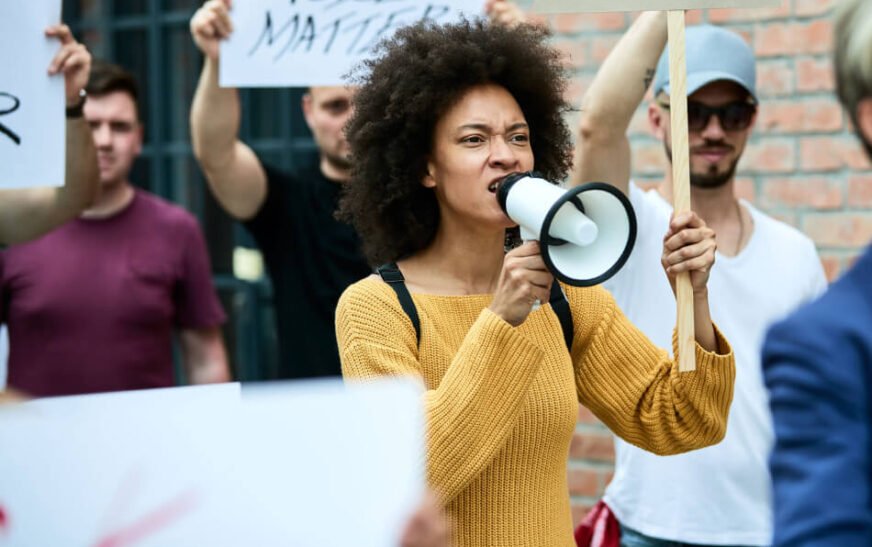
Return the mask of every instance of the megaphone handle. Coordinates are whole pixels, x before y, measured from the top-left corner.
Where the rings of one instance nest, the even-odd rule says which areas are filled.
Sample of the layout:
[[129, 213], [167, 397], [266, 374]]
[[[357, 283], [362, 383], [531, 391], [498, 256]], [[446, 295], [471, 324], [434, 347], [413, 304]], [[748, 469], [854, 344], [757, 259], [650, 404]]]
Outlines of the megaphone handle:
[[[520, 234], [523, 242], [533, 241], [537, 241], [537, 237], [536, 234], [528, 230], [524, 226], [520, 226]], [[531, 313], [537, 311], [541, 307], [541, 303], [538, 298], [533, 304], [531, 309]]]

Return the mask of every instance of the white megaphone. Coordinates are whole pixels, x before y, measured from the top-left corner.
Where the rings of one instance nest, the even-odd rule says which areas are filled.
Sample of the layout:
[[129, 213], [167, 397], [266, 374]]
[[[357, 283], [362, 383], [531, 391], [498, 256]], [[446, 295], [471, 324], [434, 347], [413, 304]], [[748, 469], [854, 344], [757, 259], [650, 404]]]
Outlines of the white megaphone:
[[589, 183], [567, 190], [544, 179], [532, 172], [510, 174], [500, 184], [497, 195], [500, 205], [506, 214], [520, 226], [523, 240], [539, 240], [541, 249], [541, 254], [548, 268], [557, 279], [573, 286], [589, 286], [602, 283], [618, 272], [630, 256], [636, 237], [636, 220], [631, 204], [624, 194], [609, 184], [598, 182]]

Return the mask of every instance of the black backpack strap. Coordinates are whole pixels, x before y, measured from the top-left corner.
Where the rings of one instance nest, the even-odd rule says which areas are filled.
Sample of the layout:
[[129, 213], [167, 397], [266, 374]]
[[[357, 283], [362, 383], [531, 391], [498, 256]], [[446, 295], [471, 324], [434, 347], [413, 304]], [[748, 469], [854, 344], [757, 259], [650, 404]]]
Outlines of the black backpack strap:
[[420, 345], [420, 323], [416, 308], [411, 296], [405, 284], [405, 279], [395, 262], [380, 265], [376, 270], [384, 282], [392, 288], [396, 294], [403, 310], [409, 318], [415, 330], [418, 345]]
[[[405, 278], [395, 263], [388, 263], [378, 267], [376, 271], [382, 279], [386, 283], [393, 289], [403, 310], [409, 318], [415, 330], [417, 343], [420, 344], [420, 322], [415, 304], [405, 284]], [[552, 284], [549, 302], [560, 323], [567, 349], [571, 351], [574, 335], [572, 313], [565, 295], [557, 280]]]
[[573, 319], [570, 307], [566, 297], [558, 281], [554, 280], [551, 288], [551, 292], [549, 302], [560, 323], [563, 333], [565, 342], [567, 349], [571, 352], [574, 335]]

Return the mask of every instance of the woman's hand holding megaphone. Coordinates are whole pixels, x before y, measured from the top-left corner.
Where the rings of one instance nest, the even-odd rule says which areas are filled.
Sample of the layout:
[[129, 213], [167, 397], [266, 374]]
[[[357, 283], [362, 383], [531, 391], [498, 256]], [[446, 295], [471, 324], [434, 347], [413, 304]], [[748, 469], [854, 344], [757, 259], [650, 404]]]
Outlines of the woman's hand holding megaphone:
[[715, 261], [715, 252], [717, 247], [715, 234], [695, 212], [689, 211], [678, 215], [674, 215], [670, 222], [669, 229], [664, 237], [664, 244], [661, 262], [667, 274], [674, 293], [676, 289], [675, 281], [678, 274], [682, 272], [689, 272], [692, 286], [695, 296], [706, 293], [708, 280], [711, 268]]
[[523, 323], [532, 310], [536, 301], [545, 302], [549, 300], [553, 276], [548, 270], [540, 253], [539, 242], [529, 241], [506, 253], [493, 299], [489, 309], [508, 323], [515, 327]]

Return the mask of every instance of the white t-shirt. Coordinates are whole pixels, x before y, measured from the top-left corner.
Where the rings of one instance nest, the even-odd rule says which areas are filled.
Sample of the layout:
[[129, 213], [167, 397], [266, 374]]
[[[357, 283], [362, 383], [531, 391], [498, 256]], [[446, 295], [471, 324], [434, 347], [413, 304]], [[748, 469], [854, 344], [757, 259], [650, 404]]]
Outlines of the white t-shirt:
[[[708, 284], [711, 316], [734, 349], [737, 372], [726, 437], [719, 445], [676, 456], [660, 457], [616, 439], [616, 471], [604, 497], [621, 523], [648, 536], [682, 542], [715, 545], [770, 545], [772, 538], [771, 487], [767, 464], [774, 437], [760, 363], [760, 350], [768, 326], [826, 289], [826, 280], [812, 241], [795, 229], [769, 217], [743, 201], [753, 220], [753, 232], [745, 247], [733, 258], [717, 253]], [[605, 284], [629, 319], [658, 345], [671, 351], [672, 332], [676, 321], [676, 305], [668, 280], [661, 266], [662, 238], [667, 230], [672, 208], [655, 190], [644, 192], [631, 182], [629, 195], [639, 223], [634, 251], [624, 268]]]

